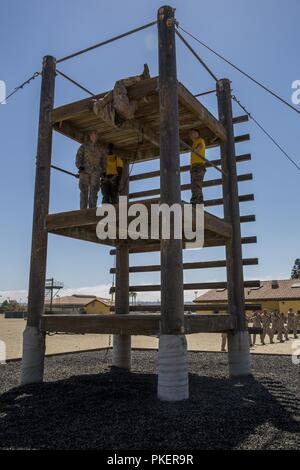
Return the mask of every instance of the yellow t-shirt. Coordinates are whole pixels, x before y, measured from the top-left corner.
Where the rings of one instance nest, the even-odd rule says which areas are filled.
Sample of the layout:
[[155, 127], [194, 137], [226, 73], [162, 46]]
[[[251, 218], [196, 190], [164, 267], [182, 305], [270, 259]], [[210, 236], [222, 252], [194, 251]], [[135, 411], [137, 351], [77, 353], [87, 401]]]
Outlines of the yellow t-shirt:
[[191, 165], [200, 164], [205, 164], [206, 162], [206, 157], [205, 159], [206, 151], [206, 146], [205, 141], [204, 139], [200, 137], [194, 141], [192, 146], [193, 150], [197, 151], [197, 152], [200, 156], [192, 152], [191, 155]]
[[121, 158], [116, 155], [107, 155], [106, 173], [108, 176], [113, 175], [117, 175], [118, 173], [117, 169], [119, 168], [123, 168], [123, 162]]

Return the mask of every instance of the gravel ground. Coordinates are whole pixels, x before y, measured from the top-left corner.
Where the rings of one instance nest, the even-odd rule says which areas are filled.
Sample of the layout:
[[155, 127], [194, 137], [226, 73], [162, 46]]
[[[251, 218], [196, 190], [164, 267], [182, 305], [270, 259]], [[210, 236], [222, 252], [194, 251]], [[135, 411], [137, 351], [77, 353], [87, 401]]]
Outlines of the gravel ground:
[[160, 403], [156, 398], [157, 370], [157, 354], [153, 351], [133, 351], [133, 373], [110, 371], [111, 353], [105, 356], [105, 351], [46, 357], [45, 384], [18, 387], [20, 365], [19, 361], [0, 366], [0, 449], [7, 449], [132, 449], [166, 449], [170, 450], [217, 449], [300, 449], [299, 367], [292, 364], [290, 356], [256, 356], [252, 357], [254, 378], [239, 382], [230, 381], [227, 377], [227, 356], [216, 353], [189, 353], [190, 389], [190, 400], [179, 404]]

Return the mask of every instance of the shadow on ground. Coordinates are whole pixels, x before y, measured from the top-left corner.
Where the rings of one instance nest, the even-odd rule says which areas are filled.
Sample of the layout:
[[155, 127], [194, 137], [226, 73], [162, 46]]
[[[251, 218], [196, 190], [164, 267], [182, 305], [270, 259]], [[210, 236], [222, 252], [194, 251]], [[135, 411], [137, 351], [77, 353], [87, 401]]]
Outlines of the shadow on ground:
[[[259, 381], [252, 378], [238, 384], [223, 377], [205, 377], [192, 373], [190, 377], [190, 401], [174, 404], [159, 402], [156, 397], [157, 374], [151, 373], [119, 373], [107, 369], [103, 373], [69, 377], [64, 380], [14, 388], [4, 393], [0, 398], [0, 448], [75, 449], [85, 448], [112, 449], [263, 449], [277, 448], [288, 449], [299, 448], [299, 423], [293, 414], [294, 396], [291, 392], [286, 394], [282, 384], [267, 376]], [[279, 402], [274, 394], [269, 391], [272, 387], [288, 398], [287, 406]], [[262, 383], [266, 380], [268, 387]]]

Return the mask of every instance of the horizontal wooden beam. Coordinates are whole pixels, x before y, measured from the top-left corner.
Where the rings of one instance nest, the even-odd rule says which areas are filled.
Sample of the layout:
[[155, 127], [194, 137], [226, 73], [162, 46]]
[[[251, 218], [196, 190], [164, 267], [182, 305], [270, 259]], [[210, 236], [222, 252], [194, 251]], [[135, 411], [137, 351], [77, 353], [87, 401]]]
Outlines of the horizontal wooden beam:
[[[184, 284], [184, 290], [204, 290], [227, 289], [227, 282], [205, 282], [203, 283], [188, 283]], [[129, 287], [129, 292], [157, 292], [161, 290], [161, 285], [156, 285], [150, 284], [152, 285], [138, 285]], [[244, 281], [244, 288], [253, 288], [260, 287], [260, 281]], [[110, 293], [115, 293], [116, 288], [111, 286]]]
[[246, 216], [241, 216], [240, 218], [240, 222], [241, 224], [245, 223], [249, 223], [256, 222], [256, 216], [254, 215], [244, 215]]
[[[130, 247], [129, 249], [129, 253], [132, 254], [150, 253], [155, 252], [160, 252], [160, 244], [158, 243], [156, 244], [150, 244], [148, 245], [146, 244], [142, 246]], [[257, 242], [257, 238], [256, 236], [253, 236], [249, 237], [242, 237], [241, 242], [241, 243], [245, 245], [250, 244], [256, 244]], [[224, 241], [218, 240], [217, 240], [213, 243], [212, 241], [209, 246], [210, 247], [219, 247], [224, 246]], [[110, 249], [110, 255], [114, 256], [116, 254], [116, 250], [112, 249], [111, 251]], [[183, 244], [183, 249], [185, 249], [185, 247]]]
[[[152, 314], [141, 314], [117, 315], [113, 314], [99, 315], [59, 315], [55, 314], [47, 315], [43, 315], [41, 321], [41, 330], [44, 332], [78, 334], [110, 334], [135, 335], [158, 336], [160, 333], [160, 328], [161, 316], [154, 313]], [[228, 314], [219, 314], [217, 315], [185, 315], [184, 326], [184, 334], [209, 333], [213, 333], [226, 332], [234, 329], [235, 325], [233, 317]]]
[[[229, 308], [228, 304], [188, 304], [184, 306], [184, 312], [208, 312], [206, 311], [212, 312], [216, 311], [221, 312], [228, 312]], [[140, 313], [147, 312], [155, 313], [161, 311], [161, 304], [141, 304], [139, 305], [130, 305], [129, 308], [130, 312], [142, 312]], [[261, 310], [262, 304], [245, 304], [245, 310], [248, 311]], [[113, 305], [110, 309], [113, 312], [115, 308]]]
[[[130, 199], [135, 199], [143, 197], [155, 196], [160, 194], [160, 188], [156, 188], [154, 189], [145, 191], [133, 192], [129, 194]], [[211, 179], [213, 180], [208, 180], [203, 182], [203, 186], [204, 188], [217, 186], [221, 186], [222, 184], [222, 179]], [[242, 182], [249, 181], [253, 180], [253, 174], [249, 173], [249, 174], [238, 175], [238, 182]], [[191, 184], [184, 184], [186, 185], [181, 185], [181, 191], [187, 191], [191, 189]]]
[[[95, 99], [100, 99], [107, 95], [111, 91], [108, 91], [103, 93], [95, 95], [94, 97], [85, 99], [75, 102], [64, 105], [53, 110], [52, 115], [52, 119], [53, 123], [59, 122], [77, 117], [77, 116], [92, 110]], [[128, 95], [130, 99], [135, 100], [150, 95], [158, 90], [158, 79], [159, 78], [155, 77], [150, 79], [138, 82], [128, 88]]]
[[[214, 199], [208, 200], [204, 202], [205, 207], [211, 207], [223, 205], [223, 199], [219, 198], [221, 199]], [[239, 196], [239, 202], [241, 203], [254, 201], [255, 199], [254, 194], [246, 194], [248, 195], [243, 195]]]
[[[212, 207], [221, 206], [223, 205], [223, 201], [222, 197], [217, 199], [211, 199], [204, 201], [205, 208], [206, 207]], [[256, 199], [255, 198], [254, 194], [245, 194], [247, 195], [243, 195], [239, 196], [239, 202], [241, 203], [254, 201]], [[144, 199], [137, 201], [140, 204], [144, 203], [151, 204], [159, 204], [161, 199], [157, 198], [150, 198], [148, 199]]]
[[[46, 221], [46, 225], [49, 232], [52, 232], [57, 230], [74, 229], [89, 229], [92, 234], [96, 236], [96, 225], [107, 215], [97, 216], [96, 209], [87, 209], [83, 210], [80, 210], [48, 215]], [[221, 218], [217, 217], [205, 211], [204, 216], [204, 227], [206, 231], [209, 231], [224, 238], [230, 238], [232, 231], [231, 226]], [[151, 224], [151, 208], [150, 204], [145, 203], [145, 207], [148, 212], [148, 223]], [[196, 209], [194, 207], [193, 212], [193, 228], [195, 228], [194, 223], [196, 219], [195, 214]], [[118, 211], [116, 211], [116, 221], [118, 227], [119, 216]], [[128, 218], [128, 223], [136, 217], [133, 216]], [[182, 220], [184, 217], [184, 210], [182, 210]], [[128, 204], [128, 208], [134, 204]]]
[[247, 115], [242, 115], [240, 116], [234, 117], [233, 120], [233, 124], [239, 124], [244, 123], [249, 121], [249, 116]]
[[[153, 171], [145, 173], [135, 174], [137, 175], [131, 175], [129, 179], [130, 182], [143, 180], [145, 179], [156, 178], [160, 177], [160, 172], [158, 169], [157, 171]], [[246, 162], [251, 160], [251, 154], [244, 154], [236, 157], [236, 161], [237, 163], [241, 163]], [[186, 172], [190, 172], [190, 165], [186, 165], [181, 167], [180, 170], [182, 173]], [[216, 165], [220, 165], [221, 164], [221, 160], [219, 159], [215, 159], [217, 160], [211, 160], [212, 163]]]
[[[226, 260], [218, 260], [216, 261], [193, 262], [187, 263], [183, 263], [183, 269], [186, 270], [209, 269], [212, 268], [226, 268]], [[149, 265], [145, 266], [133, 266], [129, 267], [129, 272], [132, 273], [160, 272], [162, 266], [158, 265]], [[248, 258], [243, 260], [243, 266], [249, 266], [258, 265], [258, 258]], [[110, 271], [111, 275], [116, 273], [116, 268], [111, 268]]]
[[250, 134], [243, 134], [245, 135], [240, 135], [235, 137], [234, 139], [235, 143], [240, 143], [245, 142], [250, 140]]
[[207, 127], [216, 137], [222, 141], [227, 141], [227, 135], [225, 129], [221, 123], [187, 90], [181, 83], [178, 83], [178, 95], [179, 103], [183, 105], [196, 116], [203, 124], [203, 126]]

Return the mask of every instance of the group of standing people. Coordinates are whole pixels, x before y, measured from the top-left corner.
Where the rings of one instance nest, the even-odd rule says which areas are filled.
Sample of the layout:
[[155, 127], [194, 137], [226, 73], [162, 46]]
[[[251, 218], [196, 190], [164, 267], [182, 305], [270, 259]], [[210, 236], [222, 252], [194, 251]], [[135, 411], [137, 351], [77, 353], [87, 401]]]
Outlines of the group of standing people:
[[[266, 345], [265, 340], [268, 335], [270, 344], [273, 344], [275, 336], [277, 335], [277, 339], [281, 344], [285, 341], [289, 341], [289, 335], [293, 335], [296, 340], [298, 337], [298, 331], [300, 328], [300, 310], [296, 314], [292, 309], [288, 309], [287, 317], [278, 311], [272, 311], [272, 312], [265, 310], [261, 312], [254, 312], [249, 321], [253, 323], [253, 328], [262, 328], [262, 333], [260, 334], [261, 344]], [[257, 334], [253, 334], [252, 341], [252, 345], [255, 346]]]
[[[291, 334], [294, 339], [298, 339], [298, 332], [300, 329], [300, 311], [295, 312], [292, 308], [289, 309], [286, 318], [285, 314], [278, 311], [270, 311], [266, 310], [253, 312], [250, 318], [246, 316], [248, 327], [252, 326], [253, 328], [261, 330], [259, 334], [261, 342], [261, 345], [265, 346], [266, 344], [265, 340], [268, 335], [269, 339], [269, 343], [274, 344], [275, 339], [281, 343], [289, 340]], [[255, 347], [258, 333], [249, 334], [250, 347]], [[221, 351], [226, 352], [227, 334], [223, 332], [222, 336]]]
[[98, 142], [98, 134], [95, 129], [88, 134], [88, 141], [80, 146], [76, 156], [76, 165], [79, 171], [80, 207], [80, 209], [97, 208], [98, 194], [101, 187], [102, 195], [102, 203], [118, 204], [123, 168], [123, 161], [119, 156], [114, 153], [114, 144], [104, 145]]
[[[118, 204], [121, 182], [124, 164], [122, 159], [115, 153], [113, 144], [105, 145], [99, 142], [98, 137], [98, 131], [92, 130], [88, 135], [88, 141], [81, 145], [76, 156], [76, 163], [79, 173], [80, 205], [80, 209], [96, 208], [100, 189], [102, 193], [102, 203]], [[192, 146], [190, 171], [191, 175], [191, 187], [192, 193], [191, 204], [203, 204], [203, 182], [206, 171], [206, 146], [205, 141], [197, 130], [191, 130], [189, 135]]]

